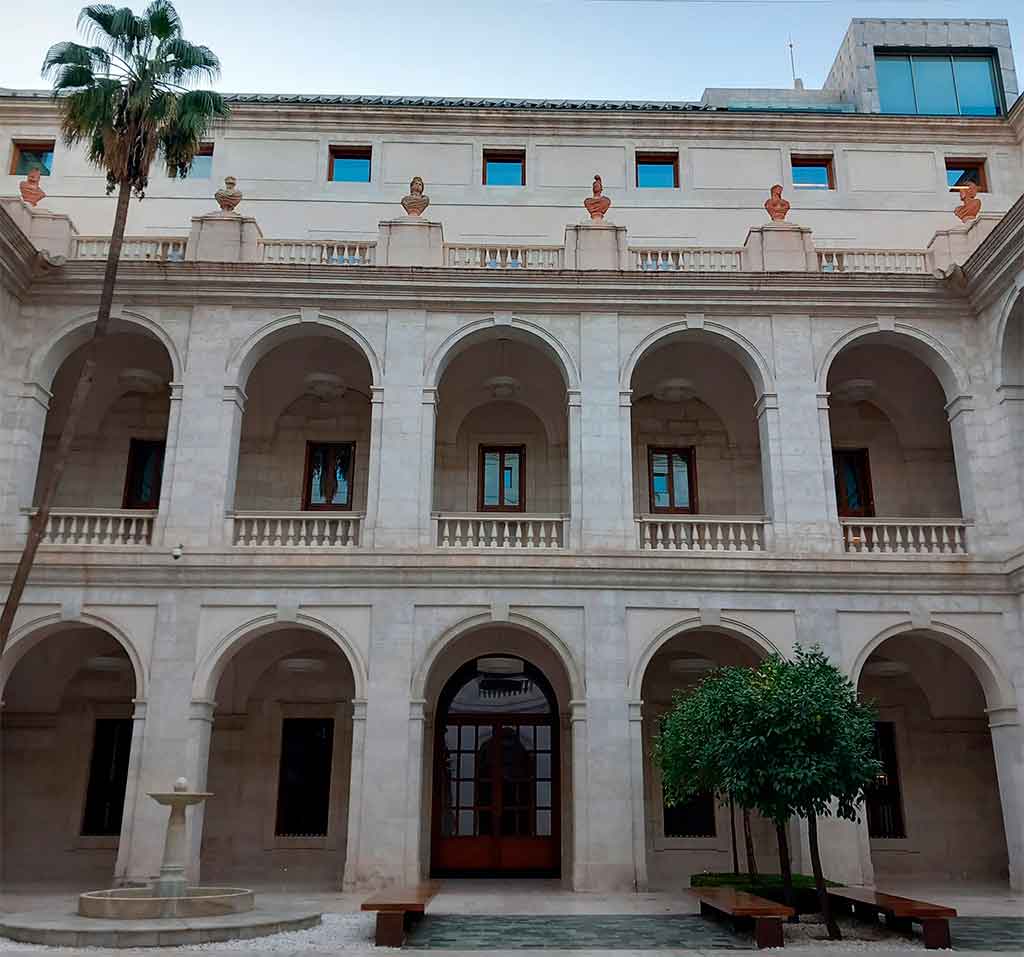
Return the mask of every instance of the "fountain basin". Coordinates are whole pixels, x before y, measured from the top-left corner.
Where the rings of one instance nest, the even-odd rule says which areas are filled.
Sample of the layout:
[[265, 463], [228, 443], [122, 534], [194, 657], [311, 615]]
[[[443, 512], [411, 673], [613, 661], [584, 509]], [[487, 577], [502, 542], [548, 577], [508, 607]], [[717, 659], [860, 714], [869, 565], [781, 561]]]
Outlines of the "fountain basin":
[[213, 917], [251, 911], [254, 906], [254, 892], [244, 888], [205, 886], [187, 886], [185, 896], [173, 897], [156, 897], [151, 888], [118, 888], [82, 893], [79, 898], [78, 913], [81, 917], [132, 920], [144, 919]]

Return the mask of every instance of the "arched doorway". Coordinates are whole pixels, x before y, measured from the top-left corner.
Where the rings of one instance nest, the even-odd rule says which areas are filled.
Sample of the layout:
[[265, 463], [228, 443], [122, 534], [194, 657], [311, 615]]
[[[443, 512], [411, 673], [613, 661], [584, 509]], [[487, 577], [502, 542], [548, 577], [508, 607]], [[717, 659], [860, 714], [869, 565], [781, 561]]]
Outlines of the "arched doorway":
[[435, 726], [431, 872], [437, 876], [517, 875], [554, 877], [560, 875], [559, 731], [558, 708], [552, 687], [540, 670], [520, 657], [490, 655], [476, 658], [461, 666], [443, 688], [439, 701]]

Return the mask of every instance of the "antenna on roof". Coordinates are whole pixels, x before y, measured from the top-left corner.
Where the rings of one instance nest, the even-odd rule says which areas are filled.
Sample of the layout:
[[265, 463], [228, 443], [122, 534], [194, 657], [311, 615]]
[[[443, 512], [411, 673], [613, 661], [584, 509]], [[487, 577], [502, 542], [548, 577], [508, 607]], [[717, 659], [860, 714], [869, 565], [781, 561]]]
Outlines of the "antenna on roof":
[[796, 76], [795, 66], [794, 43], [790, 34], [788, 44], [790, 58], [792, 81], [793, 79], [793, 86], [795, 90], [803, 90], [803, 81]]

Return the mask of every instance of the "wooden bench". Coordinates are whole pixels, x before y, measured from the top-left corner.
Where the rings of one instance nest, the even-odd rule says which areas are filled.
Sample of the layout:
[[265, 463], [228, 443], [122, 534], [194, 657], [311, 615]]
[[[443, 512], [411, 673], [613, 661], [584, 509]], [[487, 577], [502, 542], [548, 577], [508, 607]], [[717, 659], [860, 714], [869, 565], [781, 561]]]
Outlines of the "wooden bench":
[[377, 912], [375, 942], [375, 946], [401, 947], [404, 941], [407, 927], [411, 920], [422, 916], [428, 903], [438, 892], [440, 885], [436, 882], [425, 882], [413, 886], [392, 888], [376, 893], [361, 904], [361, 911], [372, 911]]
[[922, 927], [924, 941], [926, 949], [951, 948], [949, 919], [957, 917], [957, 911], [953, 908], [888, 894], [870, 889], [858, 887], [828, 888], [828, 896], [851, 911], [857, 918], [876, 922], [879, 913], [886, 915], [886, 925], [906, 933], [912, 933], [912, 922], [919, 922]]
[[757, 948], [784, 947], [782, 921], [795, 915], [794, 910], [786, 905], [777, 903], [731, 887], [699, 887], [689, 889], [689, 893], [700, 901], [701, 915], [707, 917], [723, 914], [739, 927], [749, 927], [752, 923]]

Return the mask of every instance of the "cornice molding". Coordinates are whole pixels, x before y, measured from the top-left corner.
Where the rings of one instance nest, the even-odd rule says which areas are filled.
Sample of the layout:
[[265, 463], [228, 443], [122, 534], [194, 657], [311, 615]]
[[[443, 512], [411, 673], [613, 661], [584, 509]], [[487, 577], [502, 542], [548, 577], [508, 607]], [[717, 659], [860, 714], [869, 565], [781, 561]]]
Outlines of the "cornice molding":
[[967, 279], [967, 291], [975, 310], [980, 311], [1003, 294], [1012, 284], [1024, 261], [1024, 195], [1015, 202], [963, 266], [963, 271]]
[[5, 209], [0, 204], [0, 284], [18, 299], [23, 299], [32, 284], [34, 274], [40, 262], [40, 254]]

